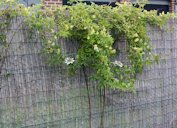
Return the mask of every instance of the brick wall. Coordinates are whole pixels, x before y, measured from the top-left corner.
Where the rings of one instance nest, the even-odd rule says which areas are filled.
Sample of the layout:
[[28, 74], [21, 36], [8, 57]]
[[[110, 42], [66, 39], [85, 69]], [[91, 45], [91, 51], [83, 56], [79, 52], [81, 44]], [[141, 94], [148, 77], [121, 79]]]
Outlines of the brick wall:
[[170, 5], [169, 10], [170, 12], [174, 12], [175, 10], [175, 0], [170, 0]]
[[48, 7], [50, 7], [52, 5], [62, 5], [62, 0], [44, 0], [45, 5]]

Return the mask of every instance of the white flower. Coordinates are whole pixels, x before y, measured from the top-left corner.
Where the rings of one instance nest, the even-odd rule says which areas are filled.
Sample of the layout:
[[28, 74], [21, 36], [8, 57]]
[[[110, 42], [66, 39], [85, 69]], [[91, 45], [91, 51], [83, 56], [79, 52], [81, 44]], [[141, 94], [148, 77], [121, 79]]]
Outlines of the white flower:
[[54, 36], [54, 39], [57, 40], [57, 36]]
[[52, 28], [51, 31], [53, 34], [55, 32]]
[[67, 57], [67, 59], [66, 57], [64, 62], [68, 65], [73, 64], [75, 60], [74, 59], [74, 58]]
[[98, 52], [99, 52], [99, 49], [97, 45], [96, 44], [93, 46], [95, 51]]
[[14, 2], [14, 0], [6, 0], [6, 2]]
[[112, 63], [115, 65], [121, 67], [123, 67], [123, 64], [119, 61], [116, 60]]

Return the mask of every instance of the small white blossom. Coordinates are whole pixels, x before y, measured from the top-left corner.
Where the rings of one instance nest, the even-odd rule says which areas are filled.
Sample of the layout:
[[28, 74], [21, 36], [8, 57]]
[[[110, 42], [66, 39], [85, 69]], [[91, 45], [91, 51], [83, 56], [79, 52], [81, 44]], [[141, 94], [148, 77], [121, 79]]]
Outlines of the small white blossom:
[[95, 51], [98, 52], [99, 52], [99, 49], [97, 45], [96, 44], [93, 46]]
[[57, 36], [54, 36], [54, 39], [57, 40]]
[[123, 67], [123, 64], [119, 61], [116, 60], [112, 63], [115, 65], [121, 67]]
[[66, 57], [64, 62], [68, 65], [73, 64], [75, 60], [74, 59], [74, 58], [67, 57], [67, 59]]
[[51, 31], [53, 34], [55, 32], [52, 28]]

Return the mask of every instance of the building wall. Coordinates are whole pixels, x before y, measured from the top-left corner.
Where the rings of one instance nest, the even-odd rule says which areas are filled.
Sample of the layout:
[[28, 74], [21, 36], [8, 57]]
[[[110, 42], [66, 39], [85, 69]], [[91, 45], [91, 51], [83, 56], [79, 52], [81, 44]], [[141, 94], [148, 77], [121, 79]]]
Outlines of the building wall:
[[[46, 5], [46, 6], [50, 7], [50, 6], [55, 4], [58, 5], [63, 5], [63, 0], [44, 0], [44, 2]], [[169, 10], [168, 8], [169, 12], [175, 12], [175, 0], [170, 0], [169, 3]], [[117, 1], [122, 3], [126, 1], [128, 2], [132, 1], [133, 2], [136, 0], [117, 0]], [[166, 0], [163, 0], [162, 3], [164, 6], [165, 1]], [[159, 3], [158, 5], [160, 5], [160, 3], [161, 2], [156, 2]], [[165, 2], [168, 4], [168, 1]], [[89, 0], [85, 0], [87, 1]], [[100, 0], [96, 0], [98, 1]]]
[[46, 6], [50, 7], [52, 5], [56, 5], [54, 4], [58, 5], [62, 5], [63, 4], [62, 0], [44, 0], [44, 1], [46, 5]]
[[170, 12], [175, 12], [175, 0], [170, 0], [170, 7], [169, 8]]

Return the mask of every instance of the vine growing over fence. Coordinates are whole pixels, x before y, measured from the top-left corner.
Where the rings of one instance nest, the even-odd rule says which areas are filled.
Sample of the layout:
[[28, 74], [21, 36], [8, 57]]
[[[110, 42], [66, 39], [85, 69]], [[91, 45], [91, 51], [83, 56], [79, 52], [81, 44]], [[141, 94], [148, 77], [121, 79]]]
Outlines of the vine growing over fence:
[[[157, 16], [157, 11], [145, 11], [140, 3], [138, 8], [129, 3], [119, 4], [121, 3], [116, 3], [116, 7], [114, 7], [103, 5], [97, 5], [93, 3], [90, 5], [80, 2], [72, 3], [72, 6], [53, 6], [53, 8], [47, 8], [43, 5], [36, 5], [31, 7], [27, 7], [12, 0], [0, 1], [0, 7], [2, 10], [0, 13], [0, 17], [5, 17], [12, 18], [18, 16], [22, 16], [26, 24], [30, 29], [32, 33], [39, 33], [41, 39], [45, 45], [43, 51], [48, 57], [50, 64], [66, 64], [74, 72], [83, 67], [88, 67], [93, 69], [94, 71], [92, 78], [97, 81], [101, 87], [106, 87], [115, 88], [123, 90], [132, 90], [134, 87], [134, 83], [137, 73], [141, 73], [145, 64], [149, 64], [152, 61], [150, 40], [147, 34], [147, 25], [149, 24], [161, 27], [165, 25], [172, 14], [166, 14], [162, 13]], [[79, 44], [78, 52], [75, 58], [70, 57], [62, 54], [58, 40], [63, 38], [66, 38], [76, 40]], [[127, 43], [127, 51], [128, 55], [127, 59], [131, 62], [127, 64], [113, 58], [119, 54], [119, 49], [115, 49], [114, 45], [121, 36], [124, 36]], [[0, 36], [4, 41], [4, 36]]]

